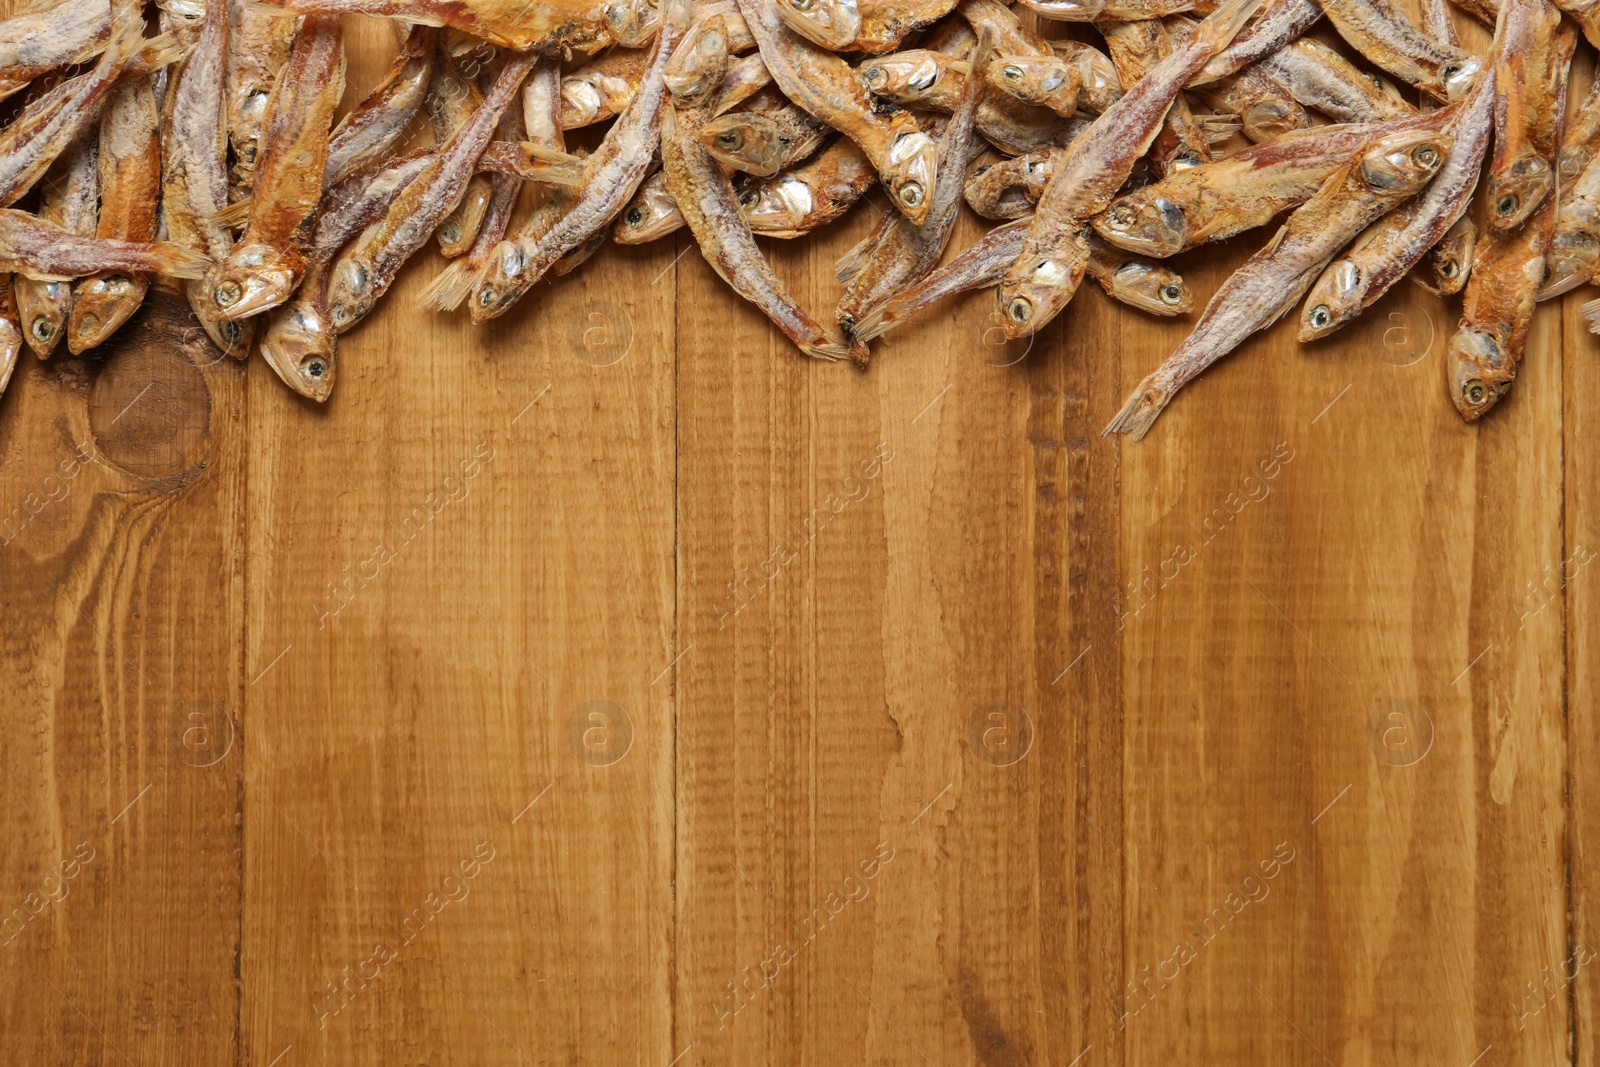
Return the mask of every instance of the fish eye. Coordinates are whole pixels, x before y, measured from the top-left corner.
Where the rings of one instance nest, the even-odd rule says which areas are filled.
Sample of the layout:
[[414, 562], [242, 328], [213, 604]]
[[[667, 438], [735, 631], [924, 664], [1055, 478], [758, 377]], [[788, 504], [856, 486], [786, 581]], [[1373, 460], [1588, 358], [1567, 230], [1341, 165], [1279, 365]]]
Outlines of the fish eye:
[[921, 184], [913, 180], [903, 185], [899, 193], [899, 198], [905, 206], [914, 208], [921, 204], [923, 199], [923, 189]]
[[43, 316], [37, 316], [31, 326], [31, 332], [34, 338], [40, 341], [47, 341], [56, 333], [53, 325]]
[[1421, 145], [1412, 154], [1413, 161], [1421, 167], [1428, 168], [1434, 166], [1440, 157], [1437, 149], [1430, 145]]
[[1111, 211], [1111, 220], [1115, 226], [1124, 227], [1132, 224], [1136, 215], [1135, 209], [1129, 204], [1123, 203], [1118, 205]]
[[738, 151], [744, 145], [744, 136], [739, 130], [728, 130], [716, 135], [717, 145], [724, 150], [731, 152]]
[[865, 71], [863, 77], [869, 88], [874, 89], [882, 87], [888, 80], [887, 72], [882, 67], [874, 66]]
[[242, 288], [236, 280], [228, 279], [223, 281], [214, 288], [213, 299], [218, 306], [225, 308], [230, 307], [238, 302], [243, 295]]
[[479, 301], [480, 305], [487, 308], [493, 306], [497, 299], [497, 291], [491, 286], [484, 286], [479, 293]]
[[737, 194], [737, 198], [740, 205], [746, 207], [753, 207], [759, 202], [759, 195], [752, 190], [747, 189], [741, 191]]
[[1308, 320], [1312, 327], [1318, 329], [1326, 328], [1331, 323], [1331, 314], [1327, 305], [1319, 305], [1312, 310]]
[[228, 321], [220, 324], [220, 331], [230, 346], [238, 341], [241, 336], [241, 328], [236, 322]]
[[1453, 78], [1462, 71], [1461, 65], [1454, 63], [1450, 63], [1440, 68], [1441, 79], [1448, 80]]
[[102, 278], [101, 283], [106, 291], [115, 294], [120, 294], [126, 291], [130, 286], [128, 279], [121, 275], [108, 275]]
[[1469, 403], [1475, 406], [1481, 404], [1487, 399], [1488, 391], [1483, 382], [1477, 379], [1472, 379], [1465, 384], [1464, 394]]
[[1023, 76], [1023, 72], [1021, 68], [1015, 65], [1008, 65], [1003, 68], [1001, 72], [1004, 77], [1010, 80], [1020, 80]]
[[1032, 310], [1031, 302], [1024, 297], [1018, 297], [1013, 299], [1007, 306], [1007, 314], [1012, 321], [1019, 323], [1025, 323], [1031, 318]]
[[348, 307], [342, 302], [332, 304], [330, 311], [331, 317], [336, 326], [342, 326], [348, 324], [351, 320], [351, 313]]
[[1514, 195], [1506, 195], [1499, 200], [1496, 206], [1496, 212], [1502, 216], [1509, 216], [1515, 212], [1518, 204], [1518, 198]]
[[1440, 269], [1441, 276], [1448, 279], [1454, 278], [1459, 272], [1459, 266], [1456, 261], [1452, 260], [1446, 262]]
[[807, 11], [811, 9], [815, 0], [788, 0], [792, 7], [800, 11]]
[[311, 357], [302, 364], [302, 370], [305, 376], [313, 380], [319, 380], [327, 374], [328, 366], [324, 360], [318, 357]]
[[1164, 286], [1160, 290], [1160, 297], [1166, 303], [1174, 305], [1180, 303], [1182, 296], [1182, 288], [1176, 284], [1169, 284]]
[[461, 234], [461, 229], [457, 222], [452, 221], [440, 229], [439, 234], [441, 238], [447, 242], [452, 243], [459, 241]]
[[642, 223], [644, 217], [642, 212], [637, 206], [629, 210], [626, 215], [626, 221], [629, 225], [636, 226]]

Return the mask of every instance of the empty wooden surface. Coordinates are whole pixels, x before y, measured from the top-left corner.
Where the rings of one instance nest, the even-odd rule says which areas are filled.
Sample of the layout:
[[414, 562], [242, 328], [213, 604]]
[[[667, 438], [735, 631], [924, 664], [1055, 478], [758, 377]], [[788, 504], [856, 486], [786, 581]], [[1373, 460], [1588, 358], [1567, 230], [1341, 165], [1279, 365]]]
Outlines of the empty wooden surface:
[[[326, 408], [300, 402], [261, 361], [218, 361], [182, 306], [158, 298], [106, 353], [23, 363], [0, 406], [0, 792], [8, 816], [0, 848], [0, 1032], [16, 1064], [1143, 1064], [1147, 1063], [1534, 1064], [1597, 1063], [1596, 711], [1600, 622], [1592, 597], [1600, 521], [1593, 485], [1600, 351], [1570, 297], [1541, 309], [1517, 388], [1483, 424], [1464, 426], [1444, 397], [1440, 361], [1456, 308], [1406, 284], [1334, 340], [1302, 348], [1282, 323], [1187, 388], [1143, 443], [1101, 438], [1098, 429], [1188, 327], [1122, 310], [1091, 290], [1032, 344], [998, 345], [986, 294], [954, 302], [882, 345], [870, 371], [805, 362], [721, 284], [682, 234], [642, 249], [610, 248], [485, 330], [411, 309], [440, 260], [430, 249], [341, 350], [338, 386]], [[768, 247], [803, 304], [832, 306], [832, 264], [885, 205], [881, 193], [828, 233]], [[1201, 301], [1264, 239], [1260, 233], [1176, 262]], [[352, 98], [376, 78], [390, 38], [369, 24], [352, 35]]]

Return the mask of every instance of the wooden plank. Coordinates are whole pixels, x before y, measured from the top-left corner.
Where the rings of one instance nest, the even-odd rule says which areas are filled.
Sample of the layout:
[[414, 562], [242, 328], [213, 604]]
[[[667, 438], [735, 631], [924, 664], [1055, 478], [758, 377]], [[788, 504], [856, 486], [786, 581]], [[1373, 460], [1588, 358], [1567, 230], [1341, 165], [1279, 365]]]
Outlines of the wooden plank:
[[[1565, 1000], [1524, 1021], [1511, 1010], [1523, 982], [1566, 955], [1566, 898], [1562, 883], [1562, 610], [1521, 618], [1521, 584], [1561, 557], [1561, 344], [1555, 311], [1540, 311], [1515, 393], [1479, 426], [1464, 425], [1442, 392], [1442, 352], [1459, 310], [1402, 285], [1352, 327], [1316, 347], [1295, 346], [1293, 318], [1247, 344], [1181, 395], [1144, 443], [1124, 443], [1125, 635], [1127, 854], [1148, 877], [1128, 881], [1126, 1039], [1130, 1062], [1416, 1063], [1559, 1062], [1569, 1036]], [[1122, 346], [1151, 355], [1122, 370], [1128, 390], [1173, 346], [1185, 327], [1128, 318]], [[1182, 263], [1207, 295], [1259, 241], [1252, 237]]]
[[[1087, 410], [1109, 404], [1116, 381], [1089, 361], [1115, 317], [1086, 293], [1088, 331], [1068, 346], [1057, 329], [1020, 365], [1026, 345], [996, 350], [987, 296], [960, 302], [882, 346], [869, 374], [804, 361], [691, 254], [682, 268], [679, 296], [679, 636], [686, 653], [678, 668], [678, 1044], [706, 1063], [1068, 1062], [1108, 1032], [1103, 1006], [1120, 970], [1120, 859], [1088, 822], [1119, 826], [1114, 580], [1116, 493], [1111, 449], [1091, 447]], [[801, 303], [826, 313], [838, 294], [831, 263], [875, 221], [861, 211], [831, 232], [769, 251]]]
[[[606, 250], [574, 276], [540, 288], [512, 313], [479, 331], [460, 317], [418, 313], [413, 301], [443, 262], [431, 248], [416, 258], [368, 322], [341, 340], [339, 381], [325, 410], [297, 400], [260, 363], [252, 367], [250, 609], [243, 1042], [248, 1063], [346, 1064], [413, 1062], [666, 1063], [670, 1058], [671, 690], [651, 683], [671, 657], [673, 605], [673, 346], [671, 249]], [[369, 85], [380, 69], [387, 43], [361, 51], [352, 79]]]
[[232, 362], [219, 364], [181, 301], [153, 292], [143, 311], [93, 360], [59, 356], [45, 364], [25, 353], [5, 397], [0, 429], [0, 607], [0, 794], [8, 817], [1, 847], [0, 1028], [15, 1063], [228, 1063], [237, 1056], [240, 754], [234, 733], [242, 696], [241, 664], [244, 467], [243, 372]]

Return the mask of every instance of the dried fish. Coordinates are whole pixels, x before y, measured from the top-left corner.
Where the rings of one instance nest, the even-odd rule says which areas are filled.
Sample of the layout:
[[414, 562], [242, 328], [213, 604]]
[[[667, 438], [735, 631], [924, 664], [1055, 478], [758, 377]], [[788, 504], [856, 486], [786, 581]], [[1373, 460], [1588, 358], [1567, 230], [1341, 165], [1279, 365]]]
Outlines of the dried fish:
[[1072, 22], [1122, 22], [1152, 19], [1191, 10], [1196, 6], [1195, 0], [1020, 0], [1022, 5], [1045, 19]]
[[36, 79], [60, 67], [86, 62], [103, 51], [110, 39], [112, 30], [111, 5], [105, 0], [65, 0], [60, 4], [24, 11], [0, 23], [0, 101], [14, 94]]
[[1006, 58], [988, 67], [986, 72], [990, 85], [1024, 103], [1047, 108], [1064, 118], [1076, 114], [1082, 78], [1079, 68], [1061, 57], [1016, 56]]
[[646, 178], [613, 227], [612, 238], [619, 244], [627, 245], [648, 243], [682, 228], [686, 222], [666, 184], [665, 175], [658, 171]]
[[1489, 209], [1485, 221], [1489, 232], [1505, 233], [1520, 226], [1554, 192], [1556, 154], [1562, 120], [1555, 101], [1565, 99], [1567, 77], [1575, 45], [1575, 35], [1563, 25], [1559, 11], [1546, 0], [1506, 0], [1497, 30], [1496, 91], [1494, 106], [1495, 144], [1484, 189]]
[[1296, 101], [1342, 123], [1373, 122], [1406, 114], [1415, 110], [1401, 98], [1393, 86], [1378, 76], [1358, 69], [1335, 50], [1313, 39], [1301, 39], [1261, 60], [1261, 69], [1281, 83]]
[[1100, 284], [1113, 299], [1151, 314], [1166, 317], [1190, 313], [1193, 307], [1193, 297], [1180, 275], [1159, 264], [1151, 264], [1129, 257], [1125, 252], [1091, 236], [1089, 240], [1090, 253], [1086, 273]]
[[703, 147], [724, 166], [759, 176], [771, 176], [814, 153], [833, 131], [798, 108], [790, 106], [767, 112], [735, 112], [708, 119], [697, 126]]
[[1391, 0], [1322, 0], [1323, 10], [1343, 38], [1369, 60], [1398, 78], [1442, 100], [1456, 100], [1464, 96], [1483, 69], [1482, 61], [1459, 47], [1431, 39], [1394, 7]]
[[[91, 236], [96, 232], [98, 191], [97, 138], [85, 137], [73, 145], [58, 162], [53, 179], [47, 179], [41, 191], [36, 215], [40, 220], [58, 226], [74, 235]], [[19, 275], [13, 282], [13, 296], [28, 345], [40, 359], [49, 358], [64, 334], [73, 301], [73, 286], [66, 280], [36, 280]]]
[[0, 273], [15, 273], [38, 280], [68, 280], [101, 270], [145, 271], [183, 279], [201, 279], [212, 264], [207, 257], [165, 242], [129, 242], [82, 236], [17, 209], [0, 209]]
[[981, 216], [993, 219], [1015, 219], [1031, 213], [1054, 174], [1063, 154], [1064, 149], [1051, 149], [1018, 156], [975, 169], [967, 179], [964, 188], [964, 197], [971, 208]]
[[757, 234], [776, 238], [795, 238], [826, 225], [844, 215], [876, 182], [876, 173], [860, 149], [846, 138], [840, 138], [810, 162], [771, 178], [748, 180], [735, 186], [740, 210]]
[[422, 109], [438, 54], [439, 29], [427, 26], [413, 26], [390, 67], [371, 93], [337, 125], [329, 138], [324, 177], [325, 189], [375, 165], [401, 141]]
[[569, 72], [561, 80], [561, 105], [559, 121], [563, 130], [571, 130], [612, 118], [627, 107], [643, 78], [649, 57], [649, 53], [636, 49], [612, 49]]
[[1239, 33], [1231, 43], [1210, 60], [1190, 82], [1191, 86], [1203, 84], [1229, 75], [1260, 61], [1298, 39], [1322, 17], [1322, 8], [1319, 0], [1271, 0], [1252, 23]]
[[[873, 96], [930, 111], [947, 113], [954, 108], [966, 81], [966, 61], [948, 55], [922, 50], [909, 50], [863, 63], [859, 73]], [[1084, 127], [1080, 119], [1064, 122], [1052, 111], [1000, 94], [987, 94], [979, 105], [977, 128], [987, 141], [1008, 153], [1023, 153], [1064, 146]]]
[[[426, 102], [437, 143], [444, 144], [479, 111], [484, 101], [476, 83], [451, 55], [443, 54], [435, 63], [433, 81], [429, 88]], [[458, 201], [439, 224], [437, 234], [441, 254], [448, 258], [462, 255], [472, 243], [487, 211], [492, 185], [487, 175], [474, 173], [469, 179]]]
[[489, 42], [523, 52], [561, 51], [608, 43], [612, 37], [606, 21], [607, 0], [399, 0], [253, 0], [299, 14], [366, 15], [456, 29]]
[[1225, 282], [1213, 297], [1190, 336], [1154, 373], [1145, 377], [1104, 431], [1143, 436], [1180, 388], [1252, 335], [1277, 320], [1298, 300], [1329, 261], [1348, 240], [1381, 215], [1415, 193], [1432, 178], [1452, 146], [1449, 132], [1416, 131], [1380, 137], [1357, 161], [1331, 175], [1317, 195], [1294, 212], [1276, 236]]
[[[1173, 51], [1173, 40], [1164, 23], [1157, 18], [1132, 22], [1100, 24], [1101, 29], [1121, 83], [1133, 84]], [[1172, 170], [1202, 164], [1211, 160], [1210, 141], [1194, 117], [1187, 96], [1181, 92], [1175, 98], [1149, 151], [1151, 164], [1158, 177], [1163, 177]]]
[[[260, 136], [267, 119], [268, 99], [288, 59], [296, 34], [296, 19], [244, 0], [214, 0], [228, 3], [230, 23], [230, 46], [227, 53], [227, 129], [234, 156], [234, 187], [237, 194], [248, 194], [253, 188]], [[338, 22], [325, 17], [324, 22]]]
[[1423, 288], [1437, 296], [1453, 296], [1463, 288], [1469, 276], [1478, 234], [1477, 226], [1470, 217], [1464, 216], [1455, 223], [1427, 254], [1425, 263], [1414, 267], [1409, 277]]

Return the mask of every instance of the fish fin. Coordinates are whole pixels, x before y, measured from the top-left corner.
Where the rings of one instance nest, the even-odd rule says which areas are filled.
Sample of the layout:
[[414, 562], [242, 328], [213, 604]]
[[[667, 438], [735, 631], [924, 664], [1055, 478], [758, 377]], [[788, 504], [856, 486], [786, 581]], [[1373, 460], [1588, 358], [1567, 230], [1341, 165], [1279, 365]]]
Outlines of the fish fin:
[[463, 258], [451, 263], [433, 279], [417, 298], [416, 308], [426, 311], [452, 311], [458, 308], [473, 289], [482, 271], [482, 264], [475, 259]]
[[581, 166], [586, 157], [529, 141], [517, 142], [530, 158], [553, 164], [573, 164]]
[[1579, 309], [1588, 321], [1590, 333], [1600, 334], [1600, 298], [1580, 305]]
[[1216, 114], [1212, 115], [1196, 116], [1196, 121], [1201, 133], [1211, 146], [1225, 141], [1242, 130], [1242, 123], [1236, 114]]
[[156, 272], [168, 277], [192, 280], [203, 279], [215, 264], [210, 256], [166, 242], [155, 242], [151, 247]]
[[851, 336], [858, 341], [867, 342], [881, 336], [899, 323], [888, 320], [887, 310], [894, 301], [890, 300], [881, 303], [871, 308], [859, 318], [852, 329]]
[[836, 361], [844, 359], [851, 354], [843, 343], [828, 343], [824, 344], [801, 345], [797, 346], [807, 355], [825, 361]]
[[163, 33], [146, 40], [141, 40], [137, 49], [124, 68], [124, 73], [128, 75], [151, 73], [181, 60], [188, 54], [189, 49], [178, 37], [169, 33]]
[[1134, 440], [1142, 439], [1174, 395], [1174, 391], [1169, 387], [1157, 387], [1154, 374], [1145, 379], [1129, 397], [1123, 406], [1102, 432], [1102, 436], [1114, 433], [1130, 434]]
[[1214, 11], [1199, 24], [1189, 41], [1191, 45], [1200, 49], [1205, 57], [1209, 59], [1228, 45], [1262, 4], [1262, 0], [1225, 0]]
[[[835, 279], [842, 285], [847, 285], [859, 272], [866, 265], [886, 228], [885, 224], [879, 223], [868, 235], [847, 251], [835, 263]], [[885, 223], [890, 220], [886, 218]]]
[[211, 224], [228, 228], [238, 228], [244, 226], [248, 220], [253, 201], [253, 197], [247, 196], [217, 212], [207, 220]]

